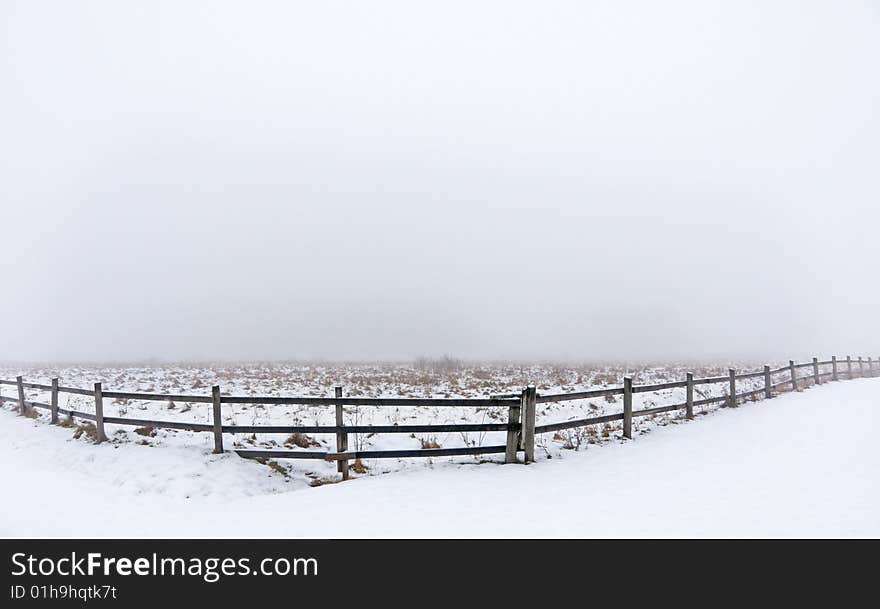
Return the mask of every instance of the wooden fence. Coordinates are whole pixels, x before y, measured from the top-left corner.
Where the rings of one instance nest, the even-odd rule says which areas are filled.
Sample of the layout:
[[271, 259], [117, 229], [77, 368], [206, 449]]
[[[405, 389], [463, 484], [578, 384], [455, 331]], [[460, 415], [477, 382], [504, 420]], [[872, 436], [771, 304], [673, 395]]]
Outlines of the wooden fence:
[[[686, 418], [694, 418], [694, 407], [718, 403], [729, 407], [746, 400], [768, 399], [780, 391], [796, 391], [806, 385], [880, 374], [880, 360], [847, 357], [841, 361], [835, 356], [828, 361], [792, 362], [780, 368], [740, 373], [731, 368], [726, 376], [696, 378], [688, 372], [685, 380], [646, 385], [633, 385], [631, 377], [624, 377], [622, 386], [569, 393], [538, 395], [535, 386], [528, 386], [519, 393], [482, 399], [466, 398], [370, 398], [344, 397], [342, 387], [335, 387], [334, 397], [283, 397], [221, 396], [220, 386], [213, 386], [211, 395], [185, 395], [107, 391], [97, 382], [91, 390], [61, 386], [57, 377], [49, 385], [26, 382], [19, 375], [15, 381], [0, 379], [0, 384], [17, 386], [17, 397], [0, 396], [0, 402], [18, 402], [22, 414], [29, 408], [49, 410], [52, 423], [57, 425], [59, 414], [95, 422], [98, 443], [106, 440], [105, 424], [187, 430], [214, 434], [214, 453], [223, 453], [223, 434], [248, 433], [278, 434], [323, 433], [336, 434], [336, 451], [245, 449], [234, 451], [243, 458], [286, 458], [336, 461], [344, 480], [349, 478], [349, 460], [358, 459], [504, 454], [506, 463], [518, 462], [518, 453], [522, 451], [524, 463], [534, 462], [535, 436], [539, 434], [617, 421], [622, 421], [624, 437], [631, 439], [633, 418], [684, 409]], [[344, 425], [344, 406], [415, 407], [507, 407], [508, 423], [397, 425]], [[349, 434], [473, 432], [507, 432], [505, 445], [401, 450], [349, 450]], [[336, 417], [334, 426], [257, 426], [223, 425], [221, 411], [222, 404], [302, 405], [334, 407]], [[212, 404], [212, 424], [177, 422], [104, 416], [104, 398], [149, 401], [176, 401]], [[623, 412], [536, 426], [536, 404], [623, 395]], [[686, 389], [686, 402], [636, 410], [632, 408], [632, 395], [676, 388]], [[59, 407], [59, 394], [72, 394], [94, 398], [95, 412], [91, 413]], [[708, 384], [726, 384], [726, 395], [694, 400], [694, 387]], [[763, 387], [737, 394], [737, 381], [763, 378]], [[26, 399], [25, 389], [48, 391], [51, 395], [49, 404]]]

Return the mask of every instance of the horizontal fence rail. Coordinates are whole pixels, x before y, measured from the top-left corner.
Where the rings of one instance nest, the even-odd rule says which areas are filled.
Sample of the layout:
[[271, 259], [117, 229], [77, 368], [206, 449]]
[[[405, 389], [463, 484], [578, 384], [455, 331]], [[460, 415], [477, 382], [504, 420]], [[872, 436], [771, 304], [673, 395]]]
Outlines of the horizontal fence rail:
[[[255, 459], [284, 458], [336, 461], [344, 480], [349, 478], [349, 460], [368, 459], [505, 454], [505, 462], [518, 462], [518, 452], [522, 452], [526, 463], [534, 461], [535, 435], [621, 421], [623, 437], [632, 439], [632, 420], [636, 418], [683, 410], [687, 419], [694, 419], [694, 407], [721, 403], [725, 406], [734, 406], [743, 401], [772, 398], [779, 391], [795, 391], [824, 382], [880, 375], [880, 359], [847, 356], [844, 360], [835, 356], [827, 360], [795, 363], [773, 369], [765, 365], [763, 370], [739, 372], [731, 368], [726, 376], [696, 378], [689, 372], [685, 380], [633, 386], [632, 378], [624, 377], [622, 386], [565, 393], [538, 395], [535, 386], [525, 387], [521, 392], [481, 398], [365, 398], [344, 396], [341, 387], [336, 387], [332, 397], [290, 396], [223, 396], [219, 386], [212, 387], [211, 395], [195, 395], [106, 391], [96, 382], [92, 390], [59, 385], [58, 379], [52, 379], [51, 384], [25, 382], [21, 376], [13, 380], [0, 380], [0, 391], [6, 385], [17, 387], [17, 397], [0, 395], [0, 402], [18, 402], [20, 412], [25, 415], [29, 409], [49, 410], [52, 423], [58, 423], [58, 415], [95, 422], [97, 442], [106, 441], [105, 424], [213, 433], [215, 453], [223, 452], [223, 434], [336, 434], [336, 451], [253, 449], [234, 450], [240, 457]], [[507, 408], [507, 423], [472, 423], [393, 425], [344, 425], [343, 406]], [[392, 450], [349, 450], [349, 434], [380, 434], [448, 433], [452, 432], [506, 432], [506, 445]], [[336, 425], [223, 425], [221, 415], [222, 404], [333, 406], [336, 411]], [[181, 402], [212, 404], [212, 423], [201, 423], [104, 416], [103, 401], [103, 399]], [[623, 395], [623, 412], [536, 425], [536, 405], [614, 396]], [[686, 401], [634, 410], [632, 406], [632, 395], [685, 388]], [[93, 398], [95, 413], [59, 407], [59, 393]], [[695, 386], [725, 384], [726, 395], [694, 399]], [[26, 399], [25, 389], [51, 392], [50, 403]], [[763, 379], [763, 387], [737, 393], [737, 381]]]
[[563, 394], [556, 394], [537, 396], [537, 402], [541, 403], [567, 401], [581, 399], [618, 395], [623, 394], [623, 387], [618, 388], [602, 389]]

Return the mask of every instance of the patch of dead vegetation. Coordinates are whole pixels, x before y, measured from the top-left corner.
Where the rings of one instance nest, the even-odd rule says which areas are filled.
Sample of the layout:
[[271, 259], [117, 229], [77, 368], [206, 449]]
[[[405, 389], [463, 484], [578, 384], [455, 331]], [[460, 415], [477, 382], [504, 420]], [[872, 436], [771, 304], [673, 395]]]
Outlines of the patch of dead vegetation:
[[296, 446], [300, 448], [307, 449], [307, 448], [320, 446], [320, 443], [312, 437], [306, 434], [297, 432], [292, 434], [285, 440], [284, 445], [288, 447]]
[[422, 449], [436, 449], [443, 448], [441, 444], [437, 442], [436, 436], [429, 436], [431, 437], [423, 438], [419, 439]]
[[96, 426], [90, 422], [85, 422], [76, 426], [73, 436], [74, 439], [79, 439], [84, 436], [93, 443], [98, 443], [98, 434]]
[[266, 458], [258, 458], [254, 460], [264, 465], [287, 478], [289, 477], [289, 473], [288, 469], [283, 466], [275, 460]]
[[339, 483], [343, 481], [341, 477], [335, 477], [331, 478], [327, 477], [318, 477], [316, 478], [312, 478], [309, 483], [309, 487], [317, 487], [326, 485], [335, 484]]

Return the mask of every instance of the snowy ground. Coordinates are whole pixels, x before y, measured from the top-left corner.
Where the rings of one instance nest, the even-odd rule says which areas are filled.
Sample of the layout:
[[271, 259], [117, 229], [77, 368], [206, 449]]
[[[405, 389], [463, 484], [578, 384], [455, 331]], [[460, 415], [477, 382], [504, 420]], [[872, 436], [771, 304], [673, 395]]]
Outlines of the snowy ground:
[[137, 537], [498, 537], [771, 536], [880, 536], [880, 449], [875, 432], [880, 422], [880, 379], [861, 379], [824, 385], [770, 400], [714, 411], [693, 421], [648, 428], [632, 442], [614, 440], [579, 451], [568, 450], [529, 466], [441, 462], [410, 471], [285, 492], [286, 478], [263, 466], [228, 455], [212, 456], [199, 446], [145, 446], [130, 442], [96, 445], [71, 439], [69, 430], [0, 411], [0, 475], [6, 495], [0, 510], [0, 536]]

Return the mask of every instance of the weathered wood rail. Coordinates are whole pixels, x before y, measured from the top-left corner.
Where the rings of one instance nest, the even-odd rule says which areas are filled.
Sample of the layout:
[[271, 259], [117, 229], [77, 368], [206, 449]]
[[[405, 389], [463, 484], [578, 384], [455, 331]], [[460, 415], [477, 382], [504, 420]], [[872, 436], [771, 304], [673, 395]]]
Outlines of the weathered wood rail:
[[[569, 393], [538, 395], [535, 386], [525, 387], [520, 393], [486, 398], [364, 398], [344, 396], [342, 387], [335, 387], [333, 397], [223, 396], [219, 386], [213, 386], [211, 395], [192, 395], [107, 391], [97, 382], [91, 390], [64, 386], [54, 377], [49, 385], [25, 381], [20, 375], [14, 380], [0, 380], [0, 386], [9, 385], [17, 387], [17, 397], [0, 395], [0, 402], [17, 402], [22, 415], [30, 408], [49, 410], [51, 423], [57, 424], [59, 415], [95, 422], [98, 443], [106, 440], [105, 424], [184, 430], [214, 434], [214, 453], [224, 452], [223, 435], [247, 433], [280, 434], [307, 433], [336, 434], [336, 451], [244, 449], [234, 451], [243, 458], [285, 458], [336, 461], [343, 479], [348, 479], [350, 459], [365, 459], [505, 454], [505, 463], [518, 462], [518, 452], [523, 452], [523, 463], [534, 462], [535, 435], [580, 427], [622, 421], [622, 436], [632, 439], [633, 418], [684, 410], [686, 419], [694, 419], [694, 407], [720, 403], [728, 408], [746, 400], [768, 399], [781, 391], [797, 391], [806, 386], [847, 379], [880, 375], [880, 359], [847, 356], [844, 361], [834, 356], [829, 360], [798, 363], [790, 361], [788, 365], [773, 369], [768, 366], [759, 371], [739, 372], [731, 368], [726, 376], [699, 378], [688, 372], [685, 380], [634, 386], [631, 377], [624, 377], [622, 386]], [[409, 425], [344, 425], [345, 406], [412, 407], [499, 407], [508, 409], [508, 423], [423, 424]], [[445, 432], [506, 432], [505, 445], [393, 450], [349, 450], [349, 434], [402, 433], [440, 433]], [[336, 413], [335, 425], [223, 425], [222, 404], [333, 406]], [[212, 423], [201, 423], [104, 416], [103, 400], [107, 398], [149, 401], [172, 401], [212, 404]], [[561, 402], [622, 395], [623, 412], [536, 425], [536, 404]], [[633, 394], [684, 388], [686, 397], [685, 402], [632, 410]], [[60, 393], [94, 398], [95, 413], [59, 407]], [[694, 400], [695, 387], [708, 384], [726, 384], [726, 394]], [[737, 381], [763, 378], [763, 387], [737, 393]], [[49, 403], [26, 399], [26, 388], [50, 393]]]

